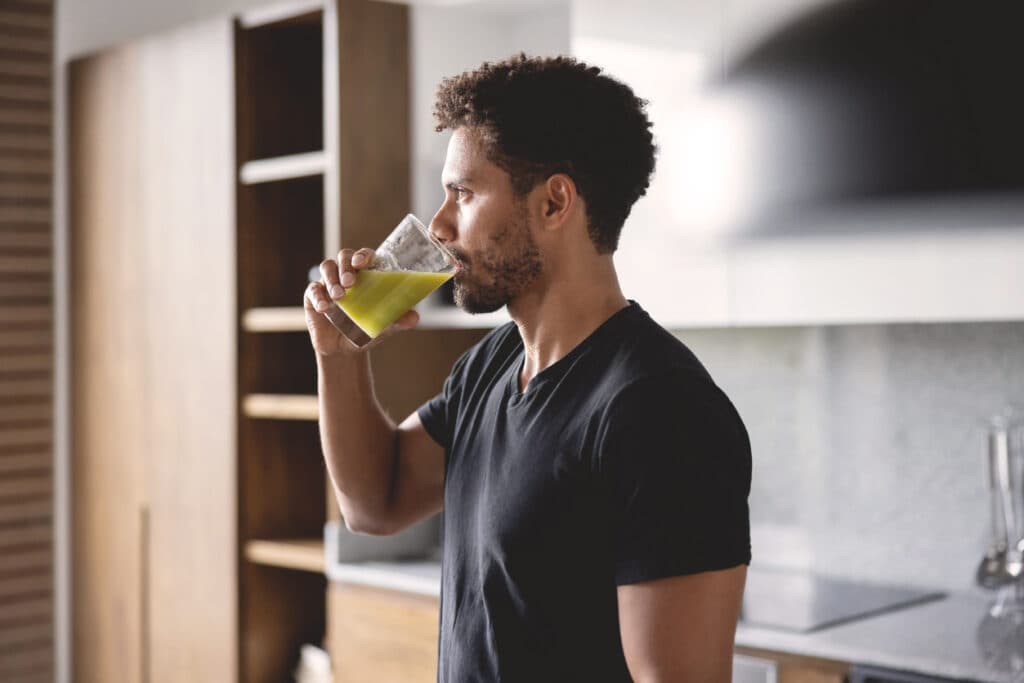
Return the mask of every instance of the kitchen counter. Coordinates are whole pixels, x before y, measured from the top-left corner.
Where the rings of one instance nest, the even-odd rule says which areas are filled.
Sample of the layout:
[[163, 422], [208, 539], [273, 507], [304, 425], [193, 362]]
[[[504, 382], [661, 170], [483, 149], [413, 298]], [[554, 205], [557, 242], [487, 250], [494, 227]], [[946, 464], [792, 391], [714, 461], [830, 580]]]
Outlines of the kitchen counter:
[[[1000, 668], [987, 661], [978, 642], [978, 629], [987, 611], [987, 602], [981, 594], [961, 592], [949, 594], [946, 598], [872, 616], [808, 633], [798, 633], [740, 624], [735, 637], [738, 646], [908, 671], [951, 678], [969, 679], [986, 683], [1024, 683], [1024, 661], [1018, 661], [1020, 668], [1015, 676], [1005, 664]], [[440, 564], [435, 561], [389, 562], [337, 563], [328, 567], [327, 576], [331, 580], [438, 597], [440, 589]]]

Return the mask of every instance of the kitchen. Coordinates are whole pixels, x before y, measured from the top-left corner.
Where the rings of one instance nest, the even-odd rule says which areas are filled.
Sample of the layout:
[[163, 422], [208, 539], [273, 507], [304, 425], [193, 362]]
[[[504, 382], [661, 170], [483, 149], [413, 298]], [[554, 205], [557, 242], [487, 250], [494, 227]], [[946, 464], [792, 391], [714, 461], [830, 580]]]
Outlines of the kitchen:
[[[437, 524], [388, 540], [351, 537], [336, 522], [318, 453], [308, 340], [294, 313], [308, 267], [342, 243], [373, 243], [406, 211], [428, 218], [436, 207], [446, 139], [432, 131], [430, 104], [440, 78], [513, 53], [570, 53], [603, 65], [649, 99], [661, 150], [655, 183], [629, 219], [617, 259], [626, 291], [695, 351], [736, 404], [751, 434], [755, 473], [750, 497], [753, 553], [733, 680], [1023, 680], [1020, 617], [988, 614], [996, 592], [978, 586], [978, 567], [1002, 523], [990, 479], [990, 417], [1024, 399], [1023, 237], [1012, 200], [974, 212], [936, 200], [828, 217], [842, 229], [724, 233], [708, 228], [741, 203], [744, 186], [728, 166], [736, 131], [720, 130], [721, 109], [702, 119], [701, 83], [725, 76], [736, 55], [820, 1], [443, 3], [401, 3], [237, 2], [199, 6], [77, 1], [55, 5], [53, 254], [54, 304], [53, 564], [52, 639], [16, 640], [27, 617], [17, 617], [0, 656], [3, 679], [112, 680], [316, 680], [329, 658], [336, 680], [427, 680], [436, 642]], [[375, 361], [382, 398], [396, 416], [435, 392], [455, 356], [503, 317], [469, 319], [434, 300], [424, 311], [423, 331]], [[367, 196], [408, 196], [400, 208], [366, 206], [344, 182], [358, 168], [371, 185], [388, 167], [366, 167], [353, 133], [336, 120], [372, 122], [390, 163], [408, 169], [409, 187], [359, 185]], [[113, 299], [149, 277], [195, 283], [181, 293], [158, 292], [140, 321], [120, 321]], [[379, 22], [381, 36], [345, 53], [345, 21]], [[3, 496], [17, 502], [38, 472], [10, 461]], [[284, 239], [273, 230], [284, 219], [320, 227], [322, 235]], [[373, 77], [355, 78], [371, 59], [377, 80], [408, 85], [369, 93]], [[40, 249], [11, 239], [11, 270]], [[768, 149], [766, 162], [790, 169], [790, 144]], [[124, 158], [167, 160], [142, 179]], [[378, 98], [374, 116], [348, 106], [354, 94]], [[25, 304], [14, 293], [3, 304], [18, 327]], [[276, 35], [284, 42], [289, 72], [275, 73]], [[189, 155], [202, 155], [201, 173], [187, 181]], [[83, 234], [118, 251], [83, 250]], [[117, 497], [95, 477], [121, 477]], [[209, 115], [195, 135], [188, 110]], [[290, 120], [324, 125], [297, 126], [306, 133], [281, 133]], [[159, 249], [183, 256], [183, 263], [163, 264]], [[22, 458], [14, 440], [2, 446], [3, 457]], [[113, 188], [135, 188], [130, 208]], [[27, 654], [48, 653], [44, 666], [27, 663]], [[793, 189], [768, 186], [761, 202]], [[174, 229], [201, 212], [193, 232]], [[20, 580], [26, 571], [13, 563], [4, 575]], [[130, 230], [132, 216], [154, 234]], [[99, 159], [96, 146], [123, 153]], [[20, 358], [21, 340], [3, 346]], [[175, 105], [174, 92], [196, 97]], [[148, 276], [135, 257], [157, 269]], [[161, 486], [176, 481], [180, 497]]]

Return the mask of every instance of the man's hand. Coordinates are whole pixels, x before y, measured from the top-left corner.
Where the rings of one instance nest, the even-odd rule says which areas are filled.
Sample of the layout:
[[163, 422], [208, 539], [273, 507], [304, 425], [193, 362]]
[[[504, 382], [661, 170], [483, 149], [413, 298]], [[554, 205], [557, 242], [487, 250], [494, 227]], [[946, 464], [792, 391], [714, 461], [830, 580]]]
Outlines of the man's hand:
[[329, 258], [320, 263], [321, 281], [311, 282], [305, 290], [304, 301], [305, 318], [313, 346], [318, 355], [324, 357], [340, 353], [351, 353], [369, 349], [385, 337], [397, 331], [414, 328], [418, 322], [418, 314], [414, 311], [408, 311], [367, 345], [360, 348], [351, 343], [329, 320], [325, 314], [358, 280], [358, 271], [368, 268], [373, 262], [375, 252], [367, 247], [356, 251], [344, 248], [335, 259]]

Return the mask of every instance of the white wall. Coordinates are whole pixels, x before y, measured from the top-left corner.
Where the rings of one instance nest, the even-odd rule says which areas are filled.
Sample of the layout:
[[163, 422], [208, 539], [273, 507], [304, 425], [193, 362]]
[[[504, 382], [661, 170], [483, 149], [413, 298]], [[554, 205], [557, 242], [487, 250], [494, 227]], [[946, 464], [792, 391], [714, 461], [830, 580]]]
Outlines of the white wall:
[[500, 60], [520, 51], [532, 55], [569, 53], [570, 44], [570, 17], [568, 4], [553, 2], [548, 6], [534, 5], [523, 10], [510, 10], [483, 3], [454, 7], [414, 7], [412, 14], [411, 50], [413, 91], [411, 119], [413, 152], [412, 211], [426, 222], [437, 209], [442, 199], [440, 177], [449, 133], [436, 134], [432, 115], [434, 95], [442, 79], [477, 67], [484, 61]]
[[267, 0], [57, 0], [57, 56], [60, 62], [144, 35], [200, 19], [227, 14], [243, 9], [267, 5]]

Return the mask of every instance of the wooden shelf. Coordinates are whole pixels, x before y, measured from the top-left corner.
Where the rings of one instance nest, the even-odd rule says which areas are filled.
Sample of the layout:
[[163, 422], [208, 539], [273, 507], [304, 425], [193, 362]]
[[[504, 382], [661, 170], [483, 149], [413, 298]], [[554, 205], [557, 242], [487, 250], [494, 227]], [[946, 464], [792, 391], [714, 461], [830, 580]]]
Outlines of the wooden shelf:
[[275, 540], [250, 540], [245, 545], [245, 558], [254, 563], [278, 567], [322, 573], [325, 571], [324, 544], [322, 539], [296, 539], [288, 540], [279, 539]]
[[314, 395], [256, 394], [249, 394], [243, 400], [243, 411], [246, 416], [252, 418], [295, 420], [317, 420], [319, 416], [318, 398]]
[[326, 164], [326, 154], [322, 151], [316, 151], [280, 157], [250, 161], [243, 164], [240, 170], [240, 183], [249, 185], [321, 175], [325, 172]]
[[[417, 329], [490, 329], [501, 325], [511, 320], [506, 311], [502, 310], [493, 313], [473, 315], [464, 312], [457, 308], [423, 303], [417, 309], [421, 318]], [[300, 307], [282, 307], [278, 308], [256, 308], [245, 312], [242, 322], [243, 330], [250, 332], [277, 332], [306, 331], [304, 310]]]
[[324, 5], [323, 0], [291, 0], [293, 1], [279, 3], [246, 11], [239, 15], [238, 21], [240, 26], [245, 29], [250, 29], [273, 24], [296, 23], [321, 20]]
[[469, 314], [454, 306], [443, 306], [435, 304], [421, 304], [417, 309], [420, 314], [420, 321], [417, 328], [428, 329], [492, 329], [512, 320], [504, 309], [492, 313], [480, 314]]
[[296, 307], [258, 308], [250, 309], [243, 314], [242, 321], [242, 328], [248, 332], [281, 332], [306, 331], [304, 308], [296, 306]]

